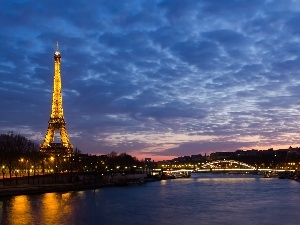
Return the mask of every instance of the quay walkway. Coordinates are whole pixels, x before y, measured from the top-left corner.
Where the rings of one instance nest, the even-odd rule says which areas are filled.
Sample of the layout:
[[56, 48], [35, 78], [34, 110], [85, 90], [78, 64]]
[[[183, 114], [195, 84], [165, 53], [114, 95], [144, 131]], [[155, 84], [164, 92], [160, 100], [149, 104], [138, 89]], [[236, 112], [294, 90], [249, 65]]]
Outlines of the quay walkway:
[[97, 189], [107, 187], [118, 186], [122, 186], [134, 184], [140, 184], [144, 183], [145, 174], [130, 174], [123, 176], [114, 176], [113, 178], [108, 176], [101, 176], [94, 174], [82, 174], [76, 175], [77, 180], [70, 179], [72, 176], [74, 179], [75, 175], [73, 174], [54, 174], [51, 176], [42, 176], [18, 177], [14, 177], [10, 178], [0, 179], [0, 197], [20, 195], [39, 194], [54, 192], [61, 192], [78, 191], [90, 189]]
[[105, 187], [113, 186], [112, 182], [107, 184], [101, 183], [103, 184], [57, 184], [35, 185], [22, 185], [4, 186], [0, 186], [0, 197], [15, 196], [20, 195], [41, 194], [55, 192], [61, 192], [78, 191], [90, 189], [97, 189]]

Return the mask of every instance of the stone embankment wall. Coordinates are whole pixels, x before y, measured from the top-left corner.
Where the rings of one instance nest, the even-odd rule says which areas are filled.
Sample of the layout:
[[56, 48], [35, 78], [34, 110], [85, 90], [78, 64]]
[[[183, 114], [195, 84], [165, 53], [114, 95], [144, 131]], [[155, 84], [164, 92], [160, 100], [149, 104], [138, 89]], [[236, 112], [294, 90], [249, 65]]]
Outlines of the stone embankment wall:
[[17, 177], [0, 179], [0, 185], [7, 186], [14, 185], [32, 185], [55, 184], [70, 184], [70, 183], [74, 184], [78, 183], [79, 184], [84, 184], [107, 183], [123, 181], [144, 179], [148, 174], [130, 174], [124, 175], [120, 174], [110, 175], [106, 175], [91, 173], [60, 173], [58, 174], [53, 174], [41, 175], [31, 176]]

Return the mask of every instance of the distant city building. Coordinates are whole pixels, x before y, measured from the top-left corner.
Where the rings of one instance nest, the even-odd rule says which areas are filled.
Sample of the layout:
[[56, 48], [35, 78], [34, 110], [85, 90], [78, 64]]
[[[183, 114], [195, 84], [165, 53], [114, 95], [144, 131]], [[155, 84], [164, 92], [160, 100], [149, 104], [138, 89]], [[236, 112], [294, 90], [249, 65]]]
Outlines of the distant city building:
[[211, 153], [210, 156], [211, 160], [226, 159], [230, 158], [236, 155], [236, 153], [234, 152], [214, 152], [216, 153]]
[[[281, 149], [275, 150], [272, 148], [265, 150], [252, 149], [250, 150], [241, 150], [221, 152], [214, 152], [209, 155], [206, 155], [202, 156], [201, 154], [188, 156], [181, 156], [170, 160], [166, 160], [158, 162], [158, 165], [164, 164], [164, 165], [189, 163], [211, 161], [217, 160], [232, 159], [238, 160], [242, 158], [246, 158], [250, 160], [254, 158], [266, 158], [272, 158], [273, 162], [277, 162], [286, 158], [290, 160], [300, 158], [300, 147], [290, 147], [286, 149]], [[257, 160], [260, 161], [262, 160]]]
[[152, 161], [152, 159], [150, 158], [145, 158], [145, 163], [151, 163]]

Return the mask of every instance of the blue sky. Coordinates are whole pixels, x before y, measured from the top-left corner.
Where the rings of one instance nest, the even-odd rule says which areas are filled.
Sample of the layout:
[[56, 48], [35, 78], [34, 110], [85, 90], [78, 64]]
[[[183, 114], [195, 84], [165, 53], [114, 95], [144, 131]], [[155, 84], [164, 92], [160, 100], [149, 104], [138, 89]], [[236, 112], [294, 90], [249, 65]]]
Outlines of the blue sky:
[[118, 0], [102, 1], [98, 0], [66, 1], [11, 0], [0, 2], [0, 106], [0, 133], [13, 131], [39, 143], [43, 141], [50, 116], [54, 66], [53, 55], [58, 40], [62, 59], [61, 71], [62, 77], [64, 114], [71, 143], [85, 153], [106, 154], [112, 151], [128, 153], [138, 157], [167, 158], [178, 156], [242, 149], [260, 149], [297, 147], [299, 142], [300, 46], [300, 2], [292, 0], [185, 0]]

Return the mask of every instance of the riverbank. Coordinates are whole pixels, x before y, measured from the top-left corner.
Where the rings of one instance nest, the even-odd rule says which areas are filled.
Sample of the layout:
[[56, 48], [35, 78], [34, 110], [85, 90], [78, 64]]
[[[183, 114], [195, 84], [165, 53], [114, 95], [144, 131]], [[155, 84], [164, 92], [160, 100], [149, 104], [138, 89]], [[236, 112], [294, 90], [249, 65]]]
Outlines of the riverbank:
[[116, 186], [112, 183], [108, 183], [110, 184], [68, 184], [38, 185], [28, 185], [8, 186], [0, 186], [0, 197], [4, 197], [22, 195], [41, 194], [55, 192], [63, 192], [76, 191], [80, 191], [90, 189], [97, 189], [107, 187]]
[[[114, 176], [112, 179], [108, 177], [103, 177], [91, 176], [91, 174], [86, 174], [84, 175], [80, 174], [80, 180], [75, 182], [71, 182], [57, 183], [59, 181], [63, 181], [66, 179], [58, 179], [57, 176], [50, 176], [51, 179], [46, 179], [38, 178], [39, 182], [28, 182], [35, 179], [31, 177], [22, 179], [29, 183], [24, 183], [21, 178], [18, 178], [18, 182], [15, 177], [10, 180], [6, 179], [6, 185], [1, 185], [1, 178], [0, 181], [0, 198], [5, 197], [23, 195], [28, 195], [49, 193], [56, 192], [65, 192], [76, 191], [93, 190], [108, 187], [114, 187], [134, 185], [141, 185], [146, 183], [151, 182], [159, 181], [169, 179], [176, 179], [171, 176], [150, 176], [145, 174], [141, 174], [119, 175]], [[291, 173], [283, 173], [285, 174], [280, 174], [279, 179], [291, 179], [300, 182], [300, 178], [299, 174]], [[52, 179], [56, 183], [41, 183], [47, 181], [45, 180], [51, 181]]]
[[[62, 179], [70, 176], [70, 174], [61, 175], [60, 179], [58, 179], [57, 175], [49, 176], [48, 175], [48, 179], [41, 177], [18, 178], [6, 179], [6, 185], [0, 185], [0, 197], [5, 197], [23, 195], [42, 194], [46, 193], [59, 192], [82, 191], [92, 189], [90, 190], [108, 187], [114, 187], [136, 185], [141, 185], [146, 183], [151, 182], [159, 181], [169, 179], [177, 179], [173, 176], [152, 176], [145, 174], [135, 174], [121, 175], [119, 174], [112, 177], [101, 177], [101, 179], [97, 176], [89, 174], [80, 175], [79, 181], [73, 182], [63, 182], [70, 179]], [[45, 181], [52, 181], [52, 183], [45, 183]], [[59, 180], [64, 183], [58, 183]], [[187, 178], [186, 176], [181, 178]]]
[[[22, 195], [41, 194], [55, 192], [84, 191], [83, 190], [104, 188], [107, 187], [113, 187], [131, 185], [137, 185], [146, 183], [146, 174], [133, 174], [118, 176], [110, 177], [112, 176], [100, 176], [93, 174], [58, 174], [60, 175], [54, 174], [53, 175], [29, 177], [17, 177], [9, 179], [0, 179], [0, 197], [4, 197]], [[70, 177], [74, 177], [77, 179], [70, 179]]]

